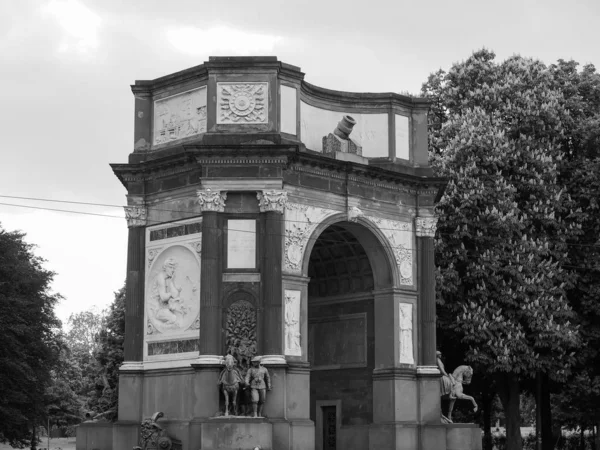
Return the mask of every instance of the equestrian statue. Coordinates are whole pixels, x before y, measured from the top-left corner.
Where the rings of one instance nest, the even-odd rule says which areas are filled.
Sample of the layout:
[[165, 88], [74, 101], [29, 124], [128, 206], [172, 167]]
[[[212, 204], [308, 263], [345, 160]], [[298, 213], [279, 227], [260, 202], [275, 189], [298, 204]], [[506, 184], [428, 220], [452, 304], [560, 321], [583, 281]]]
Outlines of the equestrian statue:
[[440, 380], [441, 386], [441, 394], [442, 400], [449, 400], [448, 416], [444, 416], [442, 411], [442, 423], [452, 423], [452, 413], [455, 401], [458, 399], [471, 400], [475, 412], [479, 409], [473, 397], [463, 393], [463, 385], [470, 385], [473, 374], [473, 370], [470, 366], [464, 365], [458, 366], [450, 376], [446, 371], [442, 359], [442, 355], [440, 351], [436, 351], [437, 361], [437, 365], [442, 375]]
[[244, 378], [236, 366], [236, 360], [231, 354], [225, 355], [225, 367], [221, 372], [219, 376], [218, 383], [223, 393], [225, 400], [225, 407], [224, 416], [229, 416], [229, 405], [232, 404], [232, 415], [237, 416], [237, 396], [240, 388], [240, 384], [244, 385]]

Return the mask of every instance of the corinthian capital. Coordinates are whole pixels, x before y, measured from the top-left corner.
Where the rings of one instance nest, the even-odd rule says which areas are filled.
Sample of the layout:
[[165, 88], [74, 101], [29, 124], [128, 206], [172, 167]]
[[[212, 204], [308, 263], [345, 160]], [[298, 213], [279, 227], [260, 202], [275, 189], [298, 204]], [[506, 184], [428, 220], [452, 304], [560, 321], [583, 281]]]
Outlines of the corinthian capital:
[[202, 212], [206, 211], [213, 212], [223, 212], [225, 205], [225, 201], [227, 197], [227, 192], [213, 191], [210, 189], [203, 189], [197, 191], [199, 205]]
[[125, 206], [124, 209], [128, 227], [141, 227], [146, 225], [147, 209], [143, 206]]
[[434, 217], [416, 217], [415, 221], [416, 225], [416, 233], [418, 237], [434, 237], [436, 229], [438, 218]]
[[282, 213], [283, 215], [285, 207], [287, 203], [287, 192], [283, 190], [266, 190], [257, 193], [257, 197], [259, 201], [260, 212], [268, 212], [272, 211]]

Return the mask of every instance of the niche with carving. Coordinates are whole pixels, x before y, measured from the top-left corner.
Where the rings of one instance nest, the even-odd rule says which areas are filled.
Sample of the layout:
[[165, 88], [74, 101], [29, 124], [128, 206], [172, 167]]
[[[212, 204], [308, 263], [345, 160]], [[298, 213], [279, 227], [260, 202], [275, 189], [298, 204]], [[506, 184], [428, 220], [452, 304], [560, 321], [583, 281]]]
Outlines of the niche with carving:
[[239, 367], [244, 374], [250, 366], [252, 357], [256, 355], [257, 351], [257, 318], [256, 309], [252, 301], [253, 300], [250, 294], [242, 292], [237, 292], [230, 297], [232, 302], [226, 311], [225, 326], [225, 335], [226, 353], [230, 354], [236, 358]]

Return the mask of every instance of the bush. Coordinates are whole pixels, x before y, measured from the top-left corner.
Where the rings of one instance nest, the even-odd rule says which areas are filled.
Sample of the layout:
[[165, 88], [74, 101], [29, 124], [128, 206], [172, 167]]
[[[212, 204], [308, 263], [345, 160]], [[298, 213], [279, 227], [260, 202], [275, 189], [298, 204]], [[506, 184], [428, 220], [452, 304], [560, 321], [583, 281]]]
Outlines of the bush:
[[[577, 433], [573, 433], [566, 435], [564, 435], [560, 438], [555, 447], [556, 450], [580, 450], [580, 435]], [[506, 450], [506, 436], [502, 434], [493, 434], [492, 441], [494, 450]], [[523, 450], [536, 450], [536, 438], [535, 434], [531, 434], [523, 438]], [[593, 443], [593, 437], [588, 432], [585, 436], [585, 450], [591, 450], [594, 448]]]

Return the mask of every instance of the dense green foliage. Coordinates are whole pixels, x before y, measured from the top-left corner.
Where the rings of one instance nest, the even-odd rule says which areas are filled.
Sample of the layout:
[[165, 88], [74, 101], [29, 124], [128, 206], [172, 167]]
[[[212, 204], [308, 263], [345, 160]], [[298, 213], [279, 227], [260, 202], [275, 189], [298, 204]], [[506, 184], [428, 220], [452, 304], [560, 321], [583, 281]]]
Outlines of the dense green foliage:
[[35, 447], [36, 440], [30, 433], [38, 425], [45, 424], [46, 412], [44, 401], [46, 390], [51, 384], [54, 370], [58, 366], [61, 350], [61, 345], [58, 333], [61, 325], [54, 313], [54, 307], [61, 296], [50, 293], [50, 287], [53, 277], [53, 273], [42, 268], [43, 260], [33, 254], [33, 246], [25, 242], [23, 233], [6, 231], [0, 227], [0, 343], [0, 438], [0, 442], [6, 442], [15, 447], [22, 447], [30, 444]]
[[[423, 87], [423, 93], [432, 99], [430, 147], [432, 164], [436, 173], [449, 179], [448, 188], [438, 207], [439, 231], [436, 243], [436, 255], [438, 267], [438, 321], [443, 342], [459, 347], [479, 374], [494, 380], [509, 419], [518, 417], [518, 403], [521, 381], [543, 372], [559, 383], [569, 380], [574, 367], [580, 369], [582, 359], [589, 364], [596, 356], [589, 343], [598, 341], [598, 168], [598, 138], [599, 134], [597, 76], [590, 65], [578, 74], [575, 63], [562, 62], [550, 68], [535, 60], [514, 56], [498, 64], [492, 51], [480, 50], [448, 71], [433, 73]], [[514, 449], [521, 446], [517, 419], [507, 422], [508, 439]]]
[[115, 298], [109, 309], [108, 313], [103, 319], [101, 327], [97, 335], [96, 341], [97, 347], [94, 353], [96, 364], [99, 369], [95, 377], [95, 389], [91, 394], [88, 400], [88, 406], [96, 413], [109, 420], [117, 420], [118, 384], [118, 370], [124, 359], [123, 347], [125, 328], [125, 286], [115, 293]]

